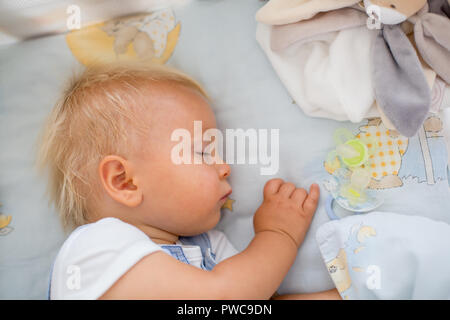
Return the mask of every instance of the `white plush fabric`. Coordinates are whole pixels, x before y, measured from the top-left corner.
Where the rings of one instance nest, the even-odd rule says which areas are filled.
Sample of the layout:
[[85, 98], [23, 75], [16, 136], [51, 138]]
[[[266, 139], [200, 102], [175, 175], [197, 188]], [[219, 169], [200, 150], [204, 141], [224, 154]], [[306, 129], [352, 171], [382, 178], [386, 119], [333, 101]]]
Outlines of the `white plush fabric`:
[[297, 42], [284, 49], [277, 51], [272, 50], [271, 46], [272, 26], [258, 23], [256, 38], [283, 83], [299, 107], [309, 116], [328, 118], [336, 120], [349, 120], [353, 122], [358, 122], [367, 117], [378, 116], [377, 109], [373, 107], [374, 97], [371, 76], [370, 50], [375, 33], [363, 26], [330, 33], [315, 38]]

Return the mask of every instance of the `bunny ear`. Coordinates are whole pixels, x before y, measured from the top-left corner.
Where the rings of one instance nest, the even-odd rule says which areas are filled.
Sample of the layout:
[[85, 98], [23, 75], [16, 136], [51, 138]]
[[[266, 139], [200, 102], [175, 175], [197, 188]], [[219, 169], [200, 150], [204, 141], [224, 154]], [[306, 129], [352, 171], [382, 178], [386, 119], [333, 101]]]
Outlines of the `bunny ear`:
[[280, 51], [285, 49], [294, 43], [303, 41], [315, 37], [337, 31], [358, 27], [366, 24], [367, 20], [367, 14], [349, 7], [342, 9], [319, 13], [312, 19], [284, 25], [277, 26], [273, 26], [271, 37], [271, 49], [274, 51]]
[[450, 83], [450, 20], [445, 16], [431, 13], [427, 13], [417, 20], [414, 29], [414, 36], [419, 51], [423, 58], [445, 82]]
[[429, 12], [449, 17], [450, 19], [450, 0], [428, 0]]
[[441, 9], [443, 13], [445, 13], [446, 16], [450, 18], [450, 0], [447, 1], [442, 5]]
[[409, 137], [413, 136], [419, 129], [428, 113], [431, 103], [431, 93], [421, 66], [418, 56], [400, 26], [387, 26], [386, 24], [376, 37], [372, 50], [373, 72], [373, 82], [377, 103], [399, 132], [403, 135]]

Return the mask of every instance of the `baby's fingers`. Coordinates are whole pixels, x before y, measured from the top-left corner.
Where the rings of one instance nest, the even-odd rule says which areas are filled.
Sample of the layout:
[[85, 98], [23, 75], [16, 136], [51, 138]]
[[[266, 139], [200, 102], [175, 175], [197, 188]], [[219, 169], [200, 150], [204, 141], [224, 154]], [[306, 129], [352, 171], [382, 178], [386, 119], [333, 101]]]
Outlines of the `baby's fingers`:
[[267, 197], [274, 194], [278, 192], [281, 186], [284, 182], [282, 179], [278, 178], [274, 178], [274, 179], [269, 180], [266, 184], [263, 191], [264, 197]]
[[292, 198], [301, 208], [307, 196], [308, 195], [306, 190], [302, 188], [297, 188], [293, 193], [291, 196], [291, 200]]
[[303, 204], [303, 208], [305, 212], [306, 213], [310, 215], [311, 215], [316, 211], [320, 194], [320, 190], [318, 185], [316, 184], [312, 184], [310, 188], [310, 190], [309, 194], [305, 200]]

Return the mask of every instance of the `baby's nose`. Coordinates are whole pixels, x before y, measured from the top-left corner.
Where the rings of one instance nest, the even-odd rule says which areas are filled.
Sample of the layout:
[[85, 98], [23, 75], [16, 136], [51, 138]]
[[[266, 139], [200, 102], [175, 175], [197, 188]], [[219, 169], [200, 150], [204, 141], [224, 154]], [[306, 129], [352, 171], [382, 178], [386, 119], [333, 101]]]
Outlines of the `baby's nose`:
[[220, 165], [219, 166], [219, 175], [221, 179], [225, 179], [226, 178], [230, 175], [231, 169], [229, 165], [225, 163]]

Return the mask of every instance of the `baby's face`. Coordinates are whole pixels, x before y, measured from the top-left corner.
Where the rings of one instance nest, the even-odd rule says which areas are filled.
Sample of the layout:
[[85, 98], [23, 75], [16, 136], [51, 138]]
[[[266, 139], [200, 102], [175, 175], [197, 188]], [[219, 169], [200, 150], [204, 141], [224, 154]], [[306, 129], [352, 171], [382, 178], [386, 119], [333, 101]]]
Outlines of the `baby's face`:
[[[201, 164], [194, 164], [194, 157], [201, 157], [202, 150], [194, 150], [194, 121], [202, 121], [202, 131], [217, 127], [213, 112], [205, 98], [192, 89], [168, 84], [158, 84], [159, 88], [143, 103], [149, 104], [144, 119], [150, 128], [147, 136], [139, 139], [139, 147], [132, 153], [132, 160], [135, 164], [136, 182], [143, 192], [143, 198], [139, 212], [141, 222], [181, 236], [195, 235], [211, 229], [220, 221], [220, 209], [232, 189], [226, 179], [230, 172], [230, 167], [226, 164], [215, 163], [207, 165], [203, 160]], [[172, 158], [172, 150], [180, 141], [171, 141], [171, 135], [177, 129], [185, 129], [189, 131], [191, 136], [191, 164], [175, 164]]]

